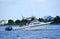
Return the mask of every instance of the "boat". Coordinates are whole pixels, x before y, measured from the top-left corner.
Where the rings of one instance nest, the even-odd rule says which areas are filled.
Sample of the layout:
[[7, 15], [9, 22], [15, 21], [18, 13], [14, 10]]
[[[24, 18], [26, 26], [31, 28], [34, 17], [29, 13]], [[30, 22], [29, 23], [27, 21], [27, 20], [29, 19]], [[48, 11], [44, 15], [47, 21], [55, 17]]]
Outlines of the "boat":
[[50, 22], [41, 22], [36, 19], [35, 19], [28, 24], [21, 27], [20, 28], [24, 30], [37, 30], [42, 29], [46, 29], [48, 24], [52, 23]]
[[13, 29], [12, 26], [9, 26], [4, 29], [7, 31], [11, 31]]

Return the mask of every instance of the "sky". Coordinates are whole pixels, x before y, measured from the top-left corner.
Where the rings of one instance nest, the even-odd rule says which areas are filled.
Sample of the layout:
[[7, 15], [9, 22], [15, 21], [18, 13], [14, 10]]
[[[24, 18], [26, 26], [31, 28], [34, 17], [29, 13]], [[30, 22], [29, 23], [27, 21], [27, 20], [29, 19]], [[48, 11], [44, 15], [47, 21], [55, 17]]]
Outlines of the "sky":
[[60, 0], [0, 0], [0, 20], [6, 19], [5, 20], [11, 19], [15, 20], [18, 19], [22, 19], [22, 16], [27, 17], [34, 16], [38, 17], [51, 16], [55, 16], [59, 15], [60, 17]]

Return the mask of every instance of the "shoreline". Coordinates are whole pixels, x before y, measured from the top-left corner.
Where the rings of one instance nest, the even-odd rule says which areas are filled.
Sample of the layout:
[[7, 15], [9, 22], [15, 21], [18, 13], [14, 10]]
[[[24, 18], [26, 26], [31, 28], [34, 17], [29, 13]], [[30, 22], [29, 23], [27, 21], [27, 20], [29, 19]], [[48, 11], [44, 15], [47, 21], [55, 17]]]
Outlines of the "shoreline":
[[[0, 25], [1, 26], [20, 26], [18, 25]], [[48, 24], [51, 25], [60, 25], [60, 24]]]
[[20, 26], [18, 25], [0, 25], [1, 26]]

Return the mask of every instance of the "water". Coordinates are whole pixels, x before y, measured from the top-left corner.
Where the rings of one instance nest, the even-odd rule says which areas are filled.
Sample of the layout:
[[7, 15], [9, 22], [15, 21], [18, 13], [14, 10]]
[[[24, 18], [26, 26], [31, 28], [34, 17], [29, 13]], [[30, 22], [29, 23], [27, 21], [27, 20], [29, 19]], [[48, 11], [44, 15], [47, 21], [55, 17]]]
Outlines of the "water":
[[60, 39], [60, 25], [47, 25], [49, 26], [45, 29], [41, 30], [30, 31], [26, 30], [20, 30], [10, 31], [6, 31], [4, 30], [6, 26], [0, 26], [0, 39]]

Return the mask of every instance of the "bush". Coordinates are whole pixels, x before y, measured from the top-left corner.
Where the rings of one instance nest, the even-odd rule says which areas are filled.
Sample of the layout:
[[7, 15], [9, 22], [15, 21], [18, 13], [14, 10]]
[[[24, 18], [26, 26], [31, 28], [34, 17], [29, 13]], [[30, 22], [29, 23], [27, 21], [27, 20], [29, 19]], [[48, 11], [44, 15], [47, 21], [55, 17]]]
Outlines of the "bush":
[[15, 24], [14, 23], [14, 21], [12, 20], [8, 20], [8, 24], [11, 25]]
[[22, 22], [20, 20], [16, 20], [15, 23], [16, 24], [18, 25]]

